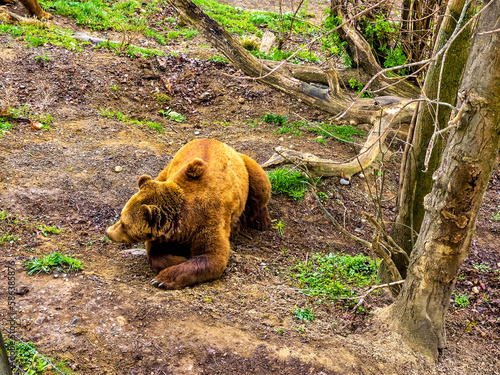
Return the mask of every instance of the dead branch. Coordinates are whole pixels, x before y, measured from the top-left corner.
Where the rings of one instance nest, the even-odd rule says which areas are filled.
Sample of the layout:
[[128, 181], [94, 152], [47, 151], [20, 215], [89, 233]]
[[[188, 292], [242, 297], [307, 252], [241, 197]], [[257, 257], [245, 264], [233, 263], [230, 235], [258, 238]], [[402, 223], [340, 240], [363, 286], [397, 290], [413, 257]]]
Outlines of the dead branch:
[[376, 158], [380, 152], [381, 147], [390, 131], [393, 120], [397, 118], [400, 112], [404, 110], [406, 107], [415, 108], [416, 104], [410, 101], [401, 101], [401, 108], [394, 107], [392, 117], [388, 115], [381, 118], [380, 125], [372, 128], [364, 145], [358, 155], [349, 162], [340, 163], [326, 159], [322, 159], [314, 155], [280, 147], [275, 148], [276, 153], [267, 161], [261, 166], [265, 168], [285, 163], [289, 160], [305, 165], [310, 173], [319, 177], [330, 177], [343, 175], [348, 178], [370, 166]]
[[359, 300], [358, 304], [354, 307], [352, 311], [354, 311], [358, 309], [364, 302], [365, 298], [370, 294], [376, 290], [387, 287], [391, 288], [397, 285], [399, 286], [405, 282], [405, 280], [399, 280], [394, 282], [374, 286], [371, 288], [360, 297], [355, 297], [341, 298], [351, 300], [355, 299], [359, 299]]

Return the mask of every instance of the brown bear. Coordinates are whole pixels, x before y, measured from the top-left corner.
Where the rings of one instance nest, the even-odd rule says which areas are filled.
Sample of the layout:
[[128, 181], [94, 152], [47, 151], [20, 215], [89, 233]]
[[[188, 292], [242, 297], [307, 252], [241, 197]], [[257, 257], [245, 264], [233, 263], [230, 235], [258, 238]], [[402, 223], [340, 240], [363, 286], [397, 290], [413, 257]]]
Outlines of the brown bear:
[[243, 226], [249, 226], [261, 230], [269, 227], [270, 219], [267, 204], [270, 198], [271, 185], [266, 174], [260, 166], [248, 156], [238, 153], [226, 144], [210, 139], [200, 139], [191, 142], [182, 147], [164, 170], [153, 180], [148, 176], [141, 176], [138, 181], [139, 192], [133, 196], [124, 207], [119, 221], [107, 229], [107, 236], [114, 241], [124, 243], [146, 243], [147, 256], [151, 267], [158, 275], [151, 281], [154, 285], [168, 289], [180, 289], [190, 285], [216, 279], [220, 277], [227, 265], [230, 251], [229, 236]]
[[[53, 16], [49, 13], [44, 11], [39, 4], [38, 0], [20, 0], [20, 1], [25, 7], [31, 15], [36, 17], [40, 19], [51, 19]], [[17, 0], [0, 0], [0, 6], [13, 3]]]

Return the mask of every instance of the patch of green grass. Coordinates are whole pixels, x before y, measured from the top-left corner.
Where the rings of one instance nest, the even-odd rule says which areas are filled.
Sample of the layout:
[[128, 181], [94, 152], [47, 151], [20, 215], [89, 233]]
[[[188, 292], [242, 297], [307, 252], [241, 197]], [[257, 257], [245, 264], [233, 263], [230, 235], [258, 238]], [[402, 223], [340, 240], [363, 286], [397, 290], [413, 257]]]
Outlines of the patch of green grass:
[[186, 116], [183, 115], [177, 112], [167, 109], [166, 111], [160, 110], [159, 112], [164, 116], [162, 117], [167, 118], [173, 121], [180, 122], [186, 120]]
[[[291, 25], [292, 13], [286, 13], [281, 16], [278, 13], [266, 11], [247, 11], [226, 4], [220, 3], [215, 0], [194, 0], [194, 3], [202, 8], [209, 16], [215, 20], [231, 33], [243, 35], [254, 34], [260, 37], [264, 28], [275, 32], [282, 30], [289, 30]], [[305, 22], [305, 17], [300, 11], [293, 23], [292, 33], [305, 35], [315, 33], [317, 30]]]
[[83, 46], [91, 44], [89, 42], [81, 41], [75, 39], [71, 37], [72, 31], [59, 28], [53, 25], [39, 24], [27, 25], [29, 24], [17, 25], [0, 24], [0, 33], [9, 34], [18, 39], [21, 39], [28, 43], [29, 47], [37, 47], [44, 44], [49, 44], [80, 52], [84, 50]]
[[282, 235], [284, 234], [285, 223], [281, 219], [273, 226], [281, 236]]
[[162, 93], [157, 92], [157, 93], [154, 94], [154, 96], [156, 100], [160, 105], [164, 105], [169, 103], [171, 101], [171, 97], [169, 95]]
[[475, 263], [473, 266], [474, 269], [480, 273], [488, 273], [491, 271], [491, 267], [486, 264], [480, 263]]
[[147, 58], [157, 56], [165, 56], [166, 53], [160, 50], [154, 49], [142, 48], [131, 45], [125, 45], [121, 43], [117, 43], [108, 41], [104, 41], [97, 44], [93, 49], [106, 49], [113, 52], [118, 55], [124, 54], [132, 58], [143, 57]]
[[308, 188], [308, 179], [302, 173], [285, 168], [279, 168], [273, 171], [267, 173], [272, 187], [272, 191], [275, 193], [286, 195], [295, 199], [296, 200], [302, 199], [306, 192]]
[[250, 127], [255, 128], [259, 125], [257, 121], [258, 120], [252, 119], [248, 119], [246, 122]]
[[278, 128], [277, 134], [289, 133], [292, 134], [299, 136], [303, 135], [302, 134], [300, 130], [300, 128], [302, 124], [302, 122], [295, 122], [290, 126], [283, 125], [279, 130]]
[[229, 61], [228, 59], [222, 56], [216, 55], [214, 55], [207, 59], [210, 61], [226, 63], [230, 62]]
[[[153, 17], [164, 8], [164, 3], [160, 0], [151, 0], [147, 2], [143, 2], [134, 0], [116, 1], [98, 0], [74, 1], [56, 0], [40, 0], [41, 6], [50, 7], [53, 13], [70, 17], [75, 19], [77, 24], [86, 26], [94, 30], [111, 30], [142, 33], [144, 36], [153, 38], [162, 45], [167, 44], [168, 40], [172, 35], [168, 34], [167, 36], [151, 27], [147, 21]], [[188, 28], [184, 28], [175, 33], [175, 37], [181, 35], [186, 39], [191, 39], [199, 32]], [[176, 19], [166, 19], [165, 23], [175, 23]], [[157, 23], [157, 27], [165, 24]]]
[[48, 56], [44, 53], [41, 55], [39, 55], [35, 56], [34, 60], [37, 61], [44, 62], [44, 63], [48, 62], [52, 60], [52, 58]]
[[500, 221], [500, 206], [499, 209], [497, 213], [495, 215], [493, 212], [492, 216], [492, 220], [496, 221]]
[[[322, 47], [322, 51], [329, 55], [333, 55], [340, 56], [347, 67], [351, 67], [353, 62], [349, 55], [346, 53], [347, 43], [342, 40], [337, 32], [334, 32], [321, 39]], [[335, 15], [331, 12], [327, 12], [329, 13], [325, 19], [323, 23], [323, 27], [328, 31], [338, 26], [342, 23], [341, 18]]]
[[[366, 85], [362, 82], [358, 82], [356, 79], [352, 78], [348, 81], [350, 87], [353, 89], [355, 89], [357, 94], [359, 94], [364, 87]], [[361, 98], [366, 98], [373, 97], [373, 94], [370, 93], [365, 91], [361, 96]]]
[[48, 233], [59, 234], [64, 230], [60, 228], [58, 228], [54, 226], [39, 225], [38, 224], [37, 229], [41, 231], [44, 236], [47, 236]]
[[40, 356], [36, 350], [35, 345], [30, 342], [24, 343], [19, 341], [15, 342], [8, 338], [5, 343], [7, 350], [8, 356], [14, 359], [15, 364], [21, 368], [26, 374], [33, 375], [42, 374], [46, 369], [49, 364], [44, 358]]
[[469, 300], [469, 296], [464, 294], [458, 293], [457, 295], [454, 291], [453, 295], [456, 306], [464, 308], [468, 307], [470, 302]]
[[111, 89], [115, 91], [119, 91], [119, 86], [115, 84], [115, 85], [110, 86], [110, 90]]
[[146, 126], [163, 134], [164, 130], [162, 125], [156, 122], [146, 120], [142, 120], [130, 119], [130, 117], [118, 111], [112, 111], [108, 109], [101, 109], [101, 116], [108, 118], [115, 119], [119, 121], [140, 126]]
[[28, 260], [23, 263], [24, 268], [27, 270], [29, 275], [38, 274], [42, 272], [50, 273], [54, 270], [61, 272], [77, 272], [83, 268], [81, 262], [71, 257], [65, 256], [58, 252], [55, 252], [41, 257]]
[[353, 136], [363, 137], [365, 133], [361, 130], [349, 125], [347, 126], [341, 126], [330, 124], [320, 123], [313, 126], [311, 126], [308, 130], [321, 136], [324, 138], [334, 138], [338, 140], [349, 142], [353, 142]]
[[[281, 134], [286, 133], [293, 134], [298, 136], [302, 136], [302, 132], [301, 131], [302, 127], [307, 125], [307, 121], [305, 120], [301, 120], [303, 121], [298, 121], [294, 122], [290, 125], [284, 125], [277, 130], [277, 134]], [[285, 117], [284, 118], [286, 123], [287, 118]], [[272, 116], [271, 119], [272, 121]]]
[[[6, 111], [8, 116], [14, 119], [23, 118], [27, 118], [32, 121], [37, 121], [41, 123], [44, 129], [50, 129], [50, 124], [54, 121], [54, 117], [50, 114], [32, 114], [30, 107], [26, 104], [16, 108], [14, 107], [8, 107]], [[2, 122], [6, 123], [6, 119], [0, 118], [0, 131], [2, 131]]]
[[312, 310], [308, 308], [300, 309], [301, 308], [296, 308], [294, 314], [295, 319], [301, 320], [304, 321], [308, 321], [310, 322], [315, 320], [316, 318], [316, 316], [314, 314], [313, 310]]
[[198, 35], [200, 33], [196, 30], [191, 29], [185, 28], [187, 29], [180, 28], [175, 30], [168, 32], [166, 37], [169, 39], [175, 39], [179, 37], [182, 37], [187, 40], [194, 38], [194, 36]]
[[272, 48], [269, 53], [265, 53], [257, 50], [248, 50], [251, 54], [260, 59], [263, 59], [277, 61], [288, 59], [293, 54], [295, 56], [289, 61], [293, 63], [298, 64], [304, 62], [317, 62], [320, 60], [314, 52], [307, 50], [303, 50], [297, 51], [297, 49], [292, 51], [285, 51]]
[[54, 120], [54, 117], [50, 114], [42, 114], [40, 115], [39, 116], [39, 120], [42, 124], [47, 125], [52, 124]]
[[12, 244], [17, 241], [20, 241], [20, 238], [15, 237], [8, 233], [4, 234], [0, 233], [0, 245], [2, 245], [7, 242], [8, 243]]
[[[34, 375], [43, 374], [49, 365], [49, 363], [43, 356], [38, 353], [34, 344], [30, 342], [13, 341], [12, 339], [8, 338], [5, 342], [8, 357], [12, 359], [17, 366], [28, 375]], [[52, 359], [52, 362], [59, 372], [66, 375], [73, 374], [73, 371], [67, 367], [67, 361], [61, 361], [57, 363]], [[53, 370], [48, 372], [53, 373]]]
[[297, 281], [299, 286], [305, 295], [329, 299], [335, 301], [339, 298], [344, 297], [351, 297], [355, 295], [353, 288], [365, 287], [374, 283], [377, 281], [376, 276], [378, 266], [377, 261], [372, 260], [368, 257], [361, 254], [354, 256], [342, 254], [330, 254], [326, 255], [314, 254], [309, 261], [300, 261], [292, 270], [290, 276]]
[[13, 125], [7, 121], [7, 120], [1, 117], [0, 118], [0, 137], [1, 137], [5, 136], [5, 132], [10, 130], [11, 128], [12, 130]]
[[268, 114], [261, 116], [261, 120], [267, 123], [277, 125], [285, 125], [289, 119], [285, 116], [283, 116], [278, 114], [266, 113]]

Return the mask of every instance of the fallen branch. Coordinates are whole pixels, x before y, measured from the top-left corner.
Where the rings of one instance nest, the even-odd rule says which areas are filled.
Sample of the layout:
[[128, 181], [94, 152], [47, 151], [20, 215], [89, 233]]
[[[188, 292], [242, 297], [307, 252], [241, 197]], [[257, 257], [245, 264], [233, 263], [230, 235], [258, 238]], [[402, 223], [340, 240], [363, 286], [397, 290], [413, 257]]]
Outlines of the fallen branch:
[[401, 106], [393, 108], [393, 112], [386, 115], [381, 118], [379, 126], [374, 126], [370, 132], [366, 141], [363, 147], [357, 156], [348, 162], [337, 162], [326, 159], [322, 159], [312, 154], [283, 148], [279, 146], [275, 149], [275, 154], [273, 154], [269, 160], [262, 164], [263, 168], [271, 167], [291, 161], [305, 166], [310, 173], [318, 177], [330, 177], [343, 175], [348, 178], [370, 166], [380, 153], [382, 144], [387, 136], [395, 119], [399, 117], [400, 113], [408, 107], [415, 108], [416, 104], [412, 101], [404, 101], [398, 104]]
[[374, 286], [371, 288], [360, 297], [349, 297], [339, 298], [341, 299], [350, 300], [354, 300], [359, 299], [359, 301], [357, 305], [351, 310], [354, 311], [363, 304], [366, 297], [374, 291], [383, 288], [387, 287], [391, 287], [402, 284], [406, 281], [404, 280], [399, 280], [394, 282]]

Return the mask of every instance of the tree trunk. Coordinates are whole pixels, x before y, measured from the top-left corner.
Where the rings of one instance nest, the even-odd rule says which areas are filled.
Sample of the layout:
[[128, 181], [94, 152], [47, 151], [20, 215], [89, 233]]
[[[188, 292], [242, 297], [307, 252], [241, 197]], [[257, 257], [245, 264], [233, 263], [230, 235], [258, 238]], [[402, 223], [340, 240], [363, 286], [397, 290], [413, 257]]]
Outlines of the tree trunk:
[[3, 375], [12, 375], [11, 369], [8, 358], [2, 334], [0, 333], [0, 374]]
[[439, 352], [446, 345], [445, 318], [460, 266], [467, 257], [471, 240], [474, 234], [477, 215], [500, 148], [500, 41], [500, 33], [486, 33], [500, 28], [500, 0], [493, 0], [489, 9], [480, 15], [478, 30], [473, 43], [460, 93], [461, 104], [466, 110], [449, 136], [449, 140], [443, 153], [441, 165], [433, 175], [434, 184], [432, 191], [425, 199], [426, 212], [420, 233], [412, 255], [405, 284], [395, 303], [380, 315], [391, 320], [395, 329], [399, 331], [407, 342], [431, 359], [436, 360]]
[[[434, 132], [447, 126], [451, 111], [450, 107], [442, 105], [438, 108], [436, 104], [427, 101], [420, 103], [417, 121], [406, 147], [404, 160], [406, 161], [401, 167], [399, 192], [396, 207], [397, 216], [391, 229], [390, 234], [399, 246], [403, 248], [409, 255], [412, 251], [415, 240], [415, 233], [419, 232], [425, 212], [423, 204], [424, 197], [432, 190], [432, 174], [438, 168], [443, 148], [443, 137], [437, 137], [428, 165], [427, 171], [424, 164], [429, 143]], [[467, 60], [470, 42], [470, 26], [460, 34], [450, 46], [448, 51], [439, 57], [429, 68], [423, 90], [427, 99], [448, 103], [454, 106], [456, 104], [457, 94]], [[465, 0], [450, 0], [434, 49], [435, 56], [449, 40], [455, 29], [464, 6]], [[407, 265], [404, 259], [400, 258], [393, 259], [403, 278], [405, 278]], [[475, 1], [472, 0], [459, 27], [463, 26], [470, 18]], [[380, 276], [383, 282], [394, 282], [381, 266]], [[441, 69], [444, 63], [441, 84], [439, 88]]]

